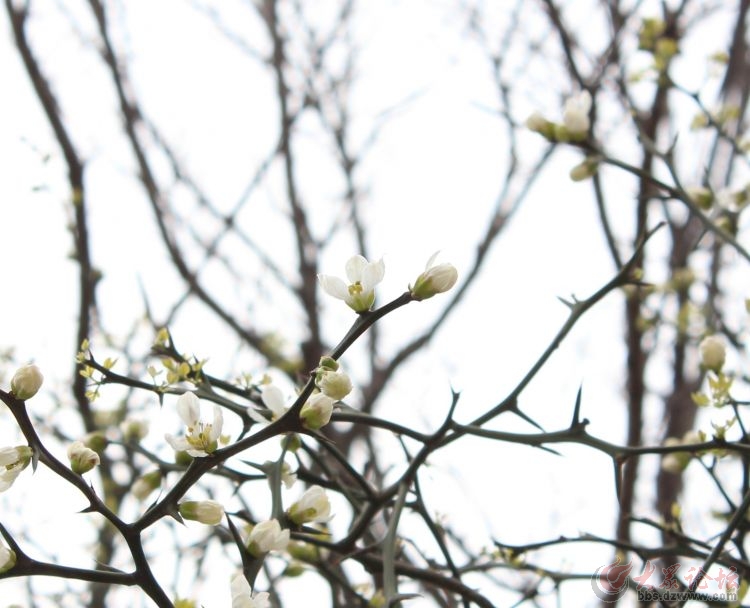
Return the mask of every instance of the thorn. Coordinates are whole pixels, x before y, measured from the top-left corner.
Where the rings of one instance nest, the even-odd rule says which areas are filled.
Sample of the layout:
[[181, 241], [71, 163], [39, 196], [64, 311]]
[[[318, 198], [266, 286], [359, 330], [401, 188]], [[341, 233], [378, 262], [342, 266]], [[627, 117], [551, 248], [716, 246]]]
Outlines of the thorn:
[[582, 383], [579, 387], [576, 398], [571, 426], [571, 428], [576, 427], [580, 424], [580, 410], [582, 394]]

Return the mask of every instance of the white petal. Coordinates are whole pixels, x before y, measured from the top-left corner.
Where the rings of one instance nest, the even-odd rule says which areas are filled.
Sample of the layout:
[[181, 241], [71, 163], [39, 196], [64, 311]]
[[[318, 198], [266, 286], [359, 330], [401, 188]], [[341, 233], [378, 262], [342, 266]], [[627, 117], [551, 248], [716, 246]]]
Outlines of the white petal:
[[346, 264], [346, 275], [351, 284], [362, 281], [362, 275], [364, 270], [368, 264], [367, 259], [360, 255], [355, 255], [348, 260]]
[[246, 411], [249, 417], [256, 422], [263, 424], [269, 424], [269, 419], [264, 416], [257, 410], [250, 406]]
[[270, 409], [275, 415], [282, 415], [286, 410], [286, 401], [283, 393], [281, 389], [274, 385], [268, 385], [262, 390], [261, 399], [266, 407]]
[[244, 608], [253, 607], [251, 590], [250, 585], [242, 573], [238, 573], [232, 578], [231, 583], [232, 608]]
[[20, 457], [19, 453], [17, 448], [13, 447], [9, 447], [0, 449], [0, 466], [6, 466], [11, 465], [18, 461]]
[[382, 257], [379, 261], [367, 264], [362, 273], [361, 283], [363, 291], [366, 293], [370, 291], [379, 283], [383, 280], [384, 276], [385, 268]]
[[433, 265], [434, 261], [440, 252], [438, 249], [430, 258], [429, 258], [425, 267], [425, 270], [429, 270]]
[[15, 468], [3, 470], [0, 474], [0, 492], [7, 490], [13, 484], [15, 480], [23, 469], [20, 467], [13, 467]]
[[185, 451], [191, 446], [184, 437], [175, 437], [170, 434], [165, 434], [165, 438], [171, 447], [176, 451]]
[[213, 412], [214, 413], [210, 436], [210, 440], [213, 441], [217, 440], [221, 435], [223, 424], [223, 411], [221, 407], [217, 405], [214, 405]]
[[177, 399], [177, 410], [179, 415], [188, 427], [193, 427], [198, 423], [200, 418], [200, 401], [194, 393], [190, 392], [185, 392]]
[[272, 419], [275, 420], [284, 415], [288, 409], [285, 398], [281, 389], [273, 385], [269, 385], [263, 389], [261, 396], [263, 403], [272, 411]]
[[349, 296], [348, 287], [341, 278], [328, 275], [318, 275], [318, 279], [321, 286], [326, 293], [331, 296], [341, 300], [346, 300]]

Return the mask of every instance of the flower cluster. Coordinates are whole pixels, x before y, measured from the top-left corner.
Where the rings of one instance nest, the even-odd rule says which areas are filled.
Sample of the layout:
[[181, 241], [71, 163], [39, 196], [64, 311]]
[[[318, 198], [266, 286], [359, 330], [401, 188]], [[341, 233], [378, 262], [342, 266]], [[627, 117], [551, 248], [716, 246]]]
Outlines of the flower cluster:
[[217, 449], [223, 425], [223, 416], [221, 407], [213, 405], [213, 423], [205, 423], [200, 421], [200, 400], [191, 392], [185, 392], [177, 399], [177, 408], [179, 416], [187, 426], [187, 431], [184, 437], [175, 437], [170, 434], [164, 435], [167, 441], [176, 452], [186, 451], [191, 457], [204, 457], [213, 452]]

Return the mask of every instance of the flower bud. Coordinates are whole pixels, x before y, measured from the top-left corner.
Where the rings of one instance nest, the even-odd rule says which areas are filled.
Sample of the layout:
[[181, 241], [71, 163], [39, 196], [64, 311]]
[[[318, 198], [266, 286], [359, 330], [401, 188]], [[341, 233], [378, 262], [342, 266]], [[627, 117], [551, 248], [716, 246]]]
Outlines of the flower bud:
[[317, 430], [328, 424], [332, 415], [334, 400], [330, 397], [322, 393], [316, 393], [307, 401], [300, 411], [300, 417], [306, 427], [312, 430]]
[[161, 472], [158, 470], [154, 470], [139, 477], [131, 486], [131, 492], [138, 500], [143, 501], [156, 489], [160, 487], [161, 483]]
[[555, 125], [538, 112], [533, 112], [527, 119], [525, 123], [526, 127], [531, 131], [538, 133], [549, 139], [554, 139]]
[[320, 358], [320, 359], [318, 368], [323, 370], [332, 371], [338, 371], [339, 367], [339, 363], [336, 360], [329, 356], [324, 356]]
[[710, 210], [714, 201], [714, 197], [712, 191], [706, 187], [698, 186], [692, 186], [685, 189], [685, 190], [689, 198], [699, 207], [704, 210]]
[[323, 523], [329, 521], [331, 517], [330, 512], [330, 503], [324, 489], [317, 485], [309, 488], [298, 501], [292, 504], [287, 513], [291, 521], [298, 525], [306, 523], [317, 522]]
[[149, 426], [148, 422], [132, 418], [126, 418], [119, 426], [123, 436], [123, 441], [127, 443], [130, 442], [136, 443], [143, 439], [148, 434]]
[[352, 390], [352, 383], [348, 375], [343, 372], [333, 371], [321, 371], [320, 369], [316, 375], [316, 385], [321, 392], [335, 401], [344, 399]]
[[574, 181], [583, 181], [593, 176], [597, 173], [599, 164], [598, 160], [592, 157], [588, 157], [582, 162], [571, 169], [570, 174], [570, 178]]
[[217, 525], [221, 522], [224, 515], [224, 509], [221, 504], [210, 500], [204, 501], [185, 501], [179, 504], [179, 512], [185, 519], [192, 520], [208, 525]]
[[706, 369], [719, 373], [725, 364], [726, 350], [724, 344], [721, 338], [712, 334], [703, 339], [699, 346], [702, 366]]
[[17, 560], [17, 556], [13, 550], [8, 548], [3, 545], [0, 545], [0, 574], [7, 572], [15, 566]]
[[563, 124], [568, 134], [574, 140], [585, 139], [590, 127], [589, 113], [592, 105], [592, 99], [588, 91], [583, 91], [567, 99], [565, 103], [563, 115]]
[[289, 433], [282, 436], [280, 443], [281, 447], [287, 451], [294, 453], [301, 447], [302, 443], [300, 437], [295, 433]]
[[93, 450], [85, 446], [83, 442], [79, 441], [75, 441], [68, 448], [67, 453], [70, 463], [71, 468], [73, 472], [80, 475], [89, 471], [100, 464], [100, 459], [98, 454]]
[[305, 572], [305, 568], [303, 564], [299, 562], [294, 561], [289, 563], [281, 575], [285, 577], [292, 578], [297, 577], [301, 575]]
[[297, 541], [293, 541], [288, 545], [287, 550], [291, 557], [297, 560], [312, 563], [317, 562], [320, 555], [318, 547], [309, 543]]
[[94, 431], [89, 433], [83, 437], [82, 441], [86, 447], [90, 448], [101, 455], [101, 454], [108, 445], [108, 441], [105, 434], [100, 431]]
[[278, 520], [272, 519], [257, 524], [252, 529], [249, 535], [246, 543], [249, 551], [253, 556], [258, 557], [273, 550], [277, 550], [282, 551], [286, 549], [290, 539], [290, 531], [287, 529], [282, 530]]
[[430, 298], [437, 294], [446, 292], [452, 288], [457, 281], [458, 275], [456, 268], [452, 264], [446, 263], [436, 265], [432, 265], [438, 253], [436, 252], [428, 261], [425, 270], [417, 279], [413, 287], [410, 287], [411, 294], [414, 299], [420, 301]]
[[26, 365], [18, 370], [13, 377], [11, 381], [11, 391], [16, 398], [20, 400], [26, 400], [32, 398], [39, 390], [43, 382], [43, 376], [39, 368], [35, 365]]

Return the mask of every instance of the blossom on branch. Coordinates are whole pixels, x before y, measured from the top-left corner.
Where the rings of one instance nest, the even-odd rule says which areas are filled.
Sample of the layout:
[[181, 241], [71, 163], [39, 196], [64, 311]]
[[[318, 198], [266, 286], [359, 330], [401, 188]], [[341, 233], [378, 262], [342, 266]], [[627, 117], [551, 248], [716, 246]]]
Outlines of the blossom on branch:
[[[282, 417], [288, 409], [287, 402], [281, 389], [273, 384], [269, 384], [264, 387], [261, 392], [261, 399], [263, 403], [270, 412], [271, 416], [270, 421], [275, 421]], [[255, 421], [264, 424], [269, 422], [269, 419], [262, 414], [251, 405], [247, 410], [248, 415]]]
[[409, 287], [412, 297], [416, 300], [421, 301], [432, 297], [437, 294], [446, 292], [454, 286], [458, 277], [458, 273], [455, 267], [449, 263], [443, 263], [438, 265], [434, 265], [434, 261], [439, 252], [435, 252], [429, 259], [426, 265], [425, 271], [419, 275], [413, 286]]
[[0, 544], [0, 574], [7, 572], [15, 566], [17, 558], [15, 552], [4, 545]]
[[316, 386], [325, 395], [336, 401], [344, 399], [352, 390], [352, 383], [349, 377], [346, 373], [338, 371], [320, 370], [316, 374]]
[[71, 468], [74, 473], [81, 475], [91, 470], [96, 466], [100, 464], [100, 456], [93, 450], [80, 441], [75, 441], [68, 448], [67, 453], [70, 463]]
[[374, 287], [383, 280], [385, 268], [382, 258], [376, 262], [369, 262], [362, 255], [355, 255], [346, 262], [346, 275], [349, 282], [348, 286], [341, 278], [328, 275], [319, 274], [318, 279], [325, 292], [333, 297], [344, 301], [350, 308], [359, 313], [368, 311], [373, 305], [375, 298]]
[[330, 513], [331, 506], [325, 491], [322, 487], [316, 485], [309, 488], [298, 501], [292, 504], [287, 513], [291, 521], [298, 525], [315, 522], [323, 523], [329, 521], [332, 517]]
[[726, 351], [724, 343], [720, 337], [713, 335], [704, 338], [699, 347], [702, 365], [705, 369], [713, 371], [718, 374], [721, 370], [725, 362], [726, 355]]
[[31, 448], [27, 446], [19, 446], [0, 449], [0, 493], [11, 487], [17, 477], [28, 465], [31, 460], [33, 452]]
[[317, 430], [328, 424], [333, 413], [334, 399], [322, 393], [315, 393], [307, 401], [300, 411], [300, 417], [307, 428], [313, 430]]
[[11, 391], [16, 398], [20, 400], [26, 400], [32, 398], [39, 390], [43, 382], [43, 376], [40, 370], [37, 366], [32, 364], [20, 368], [14, 375], [11, 381]]
[[250, 585], [242, 572], [238, 572], [231, 580], [232, 608], [270, 608], [269, 593], [264, 591], [253, 595]]
[[581, 91], [580, 93], [571, 97], [566, 100], [563, 113], [563, 123], [568, 135], [575, 139], [584, 139], [588, 132], [590, 127], [589, 113], [592, 103], [592, 98], [588, 91]]
[[271, 519], [257, 524], [253, 527], [248, 536], [246, 543], [248, 550], [253, 556], [258, 557], [273, 550], [284, 551], [289, 543], [290, 537], [290, 531], [287, 529], [282, 529], [277, 519]]
[[224, 506], [217, 502], [209, 500], [204, 501], [185, 501], [179, 504], [178, 509], [181, 516], [186, 519], [200, 522], [201, 523], [214, 526], [220, 523], [224, 515]]
[[177, 405], [178, 413], [187, 426], [186, 436], [177, 438], [168, 433], [164, 437], [174, 450], [179, 452], [186, 451], [191, 457], [204, 457], [216, 450], [223, 426], [223, 416], [222, 409], [216, 404], [213, 408], [213, 423], [204, 423], [200, 421], [200, 402], [193, 392], [186, 392], [178, 398]]

